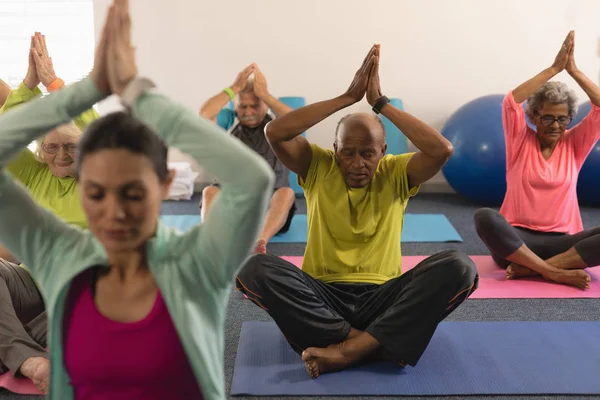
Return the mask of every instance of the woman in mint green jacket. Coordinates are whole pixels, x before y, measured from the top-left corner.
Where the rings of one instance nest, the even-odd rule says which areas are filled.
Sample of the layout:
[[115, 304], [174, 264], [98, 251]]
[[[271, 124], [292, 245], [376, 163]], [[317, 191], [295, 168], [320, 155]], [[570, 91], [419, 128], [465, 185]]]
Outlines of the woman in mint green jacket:
[[[0, 243], [29, 267], [45, 298], [48, 312], [51, 361], [50, 399], [109, 399], [225, 399], [223, 361], [225, 311], [235, 275], [251, 251], [260, 231], [274, 181], [272, 169], [258, 155], [194, 112], [148, 89], [153, 85], [147, 80], [138, 78], [131, 45], [128, 6], [126, 0], [116, 0], [109, 12], [92, 73], [82, 81], [40, 99], [35, 99], [0, 116], [0, 220]], [[129, 112], [112, 114], [92, 123], [81, 140], [77, 160], [82, 204], [90, 230], [69, 225], [33, 201], [28, 192], [5, 171], [6, 163], [33, 140], [84, 111], [111, 94], [119, 95]], [[222, 190], [205, 222], [182, 234], [161, 224], [159, 218], [161, 200], [167, 195], [173, 175], [167, 168], [167, 146], [177, 147], [194, 158], [222, 183]]]

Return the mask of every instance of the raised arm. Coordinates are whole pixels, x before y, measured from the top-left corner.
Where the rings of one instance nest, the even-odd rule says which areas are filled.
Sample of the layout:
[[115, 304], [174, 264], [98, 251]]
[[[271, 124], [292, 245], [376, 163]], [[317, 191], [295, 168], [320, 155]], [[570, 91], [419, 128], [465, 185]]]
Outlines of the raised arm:
[[58, 241], [67, 240], [74, 228], [70, 228], [50, 212], [38, 206], [23, 186], [16, 183], [5, 170], [8, 161], [21, 151], [34, 140], [58, 126], [67, 122], [105, 97], [97, 89], [90, 77], [43, 98], [37, 98], [27, 103], [3, 113], [0, 117], [0, 198], [2, 202], [0, 209], [0, 242], [20, 261], [26, 264], [37, 277], [44, 273], [42, 267], [48, 263], [43, 258]]
[[[49, 92], [53, 92], [63, 88], [65, 85], [63, 80], [57, 77], [50, 57], [47, 49], [44, 35], [37, 31], [31, 38], [31, 44], [29, 53], [28, 71], [23, 81], [16, 90], [11, 91], [0, 112], [2, 112], [26, 102], [37, 96], [41, 96], [42, 93], [38, 86], [41, 82]], [[99, 114], [92, 108], [73, 118], [74, 123], [83, 131], [90, 123], [99, 118]]]
[[8, 160], [36, 139], [44, 135], [59, 125], [69, 122], [75, 116], [80, 114], [97, 102], [106, 97], [98, 91], [92, 79], [88, 77], [83, 80], [43, 98], [37, 98], [23, 105], [4, 112], [1, 116], [0, 131], [0, 169], [4, 169]]
[[0, 109], [0, 113], [5, 112], [21, 104], [25, 103], [38, 96], [41, 96], [42, 94], [41, 90], [35, 86], [31, 90], [24, 80], [17, 88], [11, 91], [6, 100], [4, 104]]
[[133, 49], [130, 43], [130, 18], [126, 0], [118, 3], [117, 14], [119, 21], [114, 23], [110, 35], [107, 69], [112, 92], [121, 95], [125, 91], [135, 93], [131, 108], [135, 116], [152, 127], [168, 146], [177, 148], [193, 157], [208, 173], [216, 177], [221, 185], [221, 193], [212, 205], [211, 212], [204, 223], [187, 233], [184, 239], [190, 241], [188, 249], [199, 262], [195, 265], [190, 265], [189, 273], [200, 279], [204, 276], [211, 277], [215, 285], [223, 287], [232, 283], [235, 273], [249, 254], [257, 239], [265, 217], [274, 182], [274, 172], [262, 157], [240, 141], [224, 133], [222, 129], [183, 106], [159, 94], [136, 89], [137, 85], [144, 85], [144, 79], [133, 79], [137, 73]]
[[578, 84], [582, 88], [589, 98], [591, 102], [596, 106], [600, 107], [600, 88], [590, 79], [581, 71], [577, 67], [575, 62], [574, 53], [574, 32], [573, 35], [573, 41], [570, 50], [567, 63], [565, 69], [569, 74]]
[[201, 265], [212, 265], [210, 272], [216, 279], [216, 283], [225, 284], [231, 281], [235, 273], [249, 253], [256, 241], [266, 212], [274, 181], [274, 173], [263, 159], [240, 141], [225, 134], [222, 129], [191, 111], [160, 94], [146, 93], [138, 98], [133, 107], [135, 115], [153, 128], [169, 147], [174, 147], [191, 156], [210, 174], [218, 179], [221, 186], [220, 194], [211, 207], [211, 211], [203, 224], [197, 232], [200, 236], [191, 238], [190, 247], [202, 261]]
[[563, 43], [551, 67], [545, 69], [532, 78], [515, 88], [512, 93], [516, 103], [522, 103], [532, 94], [551, 79], [566, 68], [569, 55], [573, 46], [574, 32], [570, 31]]
[[215, 123], [219, 112], [240, 92], [245, 88], [248, 82], [248, 79], [255, 69], [255, 64], [253, 63], [245, 68], [240, 72], [231, 86], [225, 89], [205, 102], [200, 109], [199, 115]]
[[312, 159], [312, 151], [309, 141], [300, 134], [338, 111], [347, 107], [359, 101], [363, 98], [366, 91], [369, 73], [374, 59], [375, 46], [373, 46], [363, 61], [346, 93], [332, 99], [311, 104], [292, 111], [283, 116], [268, 123], [265, 129], [266, 136], [275, 154], [288, 169], [294, 172], [304, 180], [307, 176]]
[[11, 90], [2, 80], [0, 98], [0, 112], [2, 112], [17, 105], [29, 100], [36, 95], [41, 95], [41, 91], [37, 87], [40, 83], [32, 50], [34, 47], [34, 38], [32, 35], [28, 55], [28, 69], [25, 78], [16, 90]]
[[292, 108], [286, 105], [274, 96], [268, 91], [266, 78], [260, 69], [256, 65], [254, 72], [253, 90], [255, 95], [264, 102], [266, 103], [270, 110], [274, 113], [277, 118], [281, 117], [291, 111], [292, 111]]
[[23, 186], [15, 182], [5, 170], [8, 162], [34, 140], [60, 125], [68, 122], [106, 97], [110, 90], [106, 82], [103, 66], [106, 43], [106, 36], [104, 31], [97, 49], [94, 67], [89, 77], [83, 80], [43, 98], [37, 98], [19, 107], [14, 108], [0, 115], [0, 198], [2, 202], [0, 209], [0, 243], [20, 261], [29, 267], [35, 277], [43, 281], [54, 273], [45, 267], [54, 260], [50, 256], [53, 248], [60, 242], [76, 243], [82, 234], [78, 229], [70, 226], [52, 213], [38, 205]]
[[[407, 174], [410, 188], [420, 185], [430, 179], [438, 172], [451, 156], [453, 151], [452, 144], [435, 129], [411, 115], [387, 103], [381, 109], [381, 114], [387, 118], [416, 146], [419, 151], [411, 157], [407, 165]], [[371, 69], [366, 93], [369, 104], [374, 107], [382, 96], [379, 77], [379, 65], [380, 49], [377, 45], [375, 52], [375, 59]]]
[[[11, 91], [7, 99], [0, 112], [5, 112], [11, 109], [42, 95], [38, 86], [41, 82], [46, 86], [49, 92], [53, 92], [64, 88], [64, 83], [61, 79], [56, 77], [52, 63], [47, 50], [44, 36], [36, 32], [31, 38], [31, 43], [29, 51], [29, 56], [28, 69], [24, 79], [17, 89]], [[41, 165], [35, 158], [29, 149], [25, 147], [15, 159], [14, 157], [7, 166], [7, 170], [16, 178], [26, 185], [27, 185], [35, 174], [42, 170]], [[92, 122], [99, 117], [98, 113], [92, 108], [91, 108], [76, 116], [73, 121], [82, 132]]]

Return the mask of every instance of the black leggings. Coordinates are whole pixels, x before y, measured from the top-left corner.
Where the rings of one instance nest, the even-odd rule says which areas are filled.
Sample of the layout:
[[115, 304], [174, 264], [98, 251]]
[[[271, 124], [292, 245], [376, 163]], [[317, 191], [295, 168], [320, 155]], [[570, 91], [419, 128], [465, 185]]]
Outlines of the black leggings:
[[489, 208], [482, 208], [475, 212], [474, 219], [476, 230], [480, 238], [490, 251], [493, 258], [497, 264], [504, 268], [512, 263], [505, 258], [515, 252], [524, 244], [541, 259], [545, 260], [562, 253], [574, 247], [581, 258], [588, 267], [600, 265], [600, 227], [589, 229], [573, 235], [556, 232], [542, 232], [519, 227], [512, 227], [499, 212]]

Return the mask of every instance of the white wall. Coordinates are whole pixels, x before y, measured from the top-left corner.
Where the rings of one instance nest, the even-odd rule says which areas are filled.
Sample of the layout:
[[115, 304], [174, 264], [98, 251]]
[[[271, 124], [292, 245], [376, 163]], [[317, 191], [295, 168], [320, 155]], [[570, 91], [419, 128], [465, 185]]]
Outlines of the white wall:
[[[576, 58], [578, 66], [594, 81], [598, 81], [598, 55], [600, 0], [455, 0], [451, 1], [435, 0], [306, 0], [293, 2], [282, 0], [227, 1], [185, 0], [130, 0], [133, 16], [133, 32], [140, 72], [153, 78], [164, 92], [194, 109], [198, 109], [202, 102], [233, 82], [238, 71], [251, 62], [257, 62], [267, 77], [269, 88], [275, 96], [304, 96], [309, 103], [337, 96], [345, 91], [372, 43], [381, 43], [380, 74], [383, 92], [390, 97], [401, 97], [407, 111], [439, 129], [453, 112], [463, 104], [479, 96], [506, 92], [551, 64], [564, 38], [570, 29], [576, 30]], [[364, 102], [342, 111], [310, 130], [307, 137], [320, 145], [330, 147], [336, 122], [345, 113], [357, 110], [367, 111], [371, 108]], [[94, 0], [96, 33], [101, 29], [109, 0]], [[557, 77], [577, 89], [583, 103], [585, 95], [565, 72]], [[441, 174], [432, 180], [433, 186], [447, 185]], [[102, 110], [109, 110], [111, 105], [103, 105]]]

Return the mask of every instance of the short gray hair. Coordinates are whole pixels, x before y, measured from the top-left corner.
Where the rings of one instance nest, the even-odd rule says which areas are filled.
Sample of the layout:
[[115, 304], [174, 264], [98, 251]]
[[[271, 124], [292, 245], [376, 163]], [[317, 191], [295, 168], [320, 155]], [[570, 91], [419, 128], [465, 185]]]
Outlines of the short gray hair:
[[577, 97], [574, 91], [568, 88], [566, 84], [562, 82], [548, 82], [527, 98], [527, 103], [525, 111], [526, 115], [531, 122], [534, 123], [534, 119], [537, 113], [544, 103], [548, 102], [552, 104], [566, 104], [568, 107], [568, 116], [573, 119], [578, 112]]

